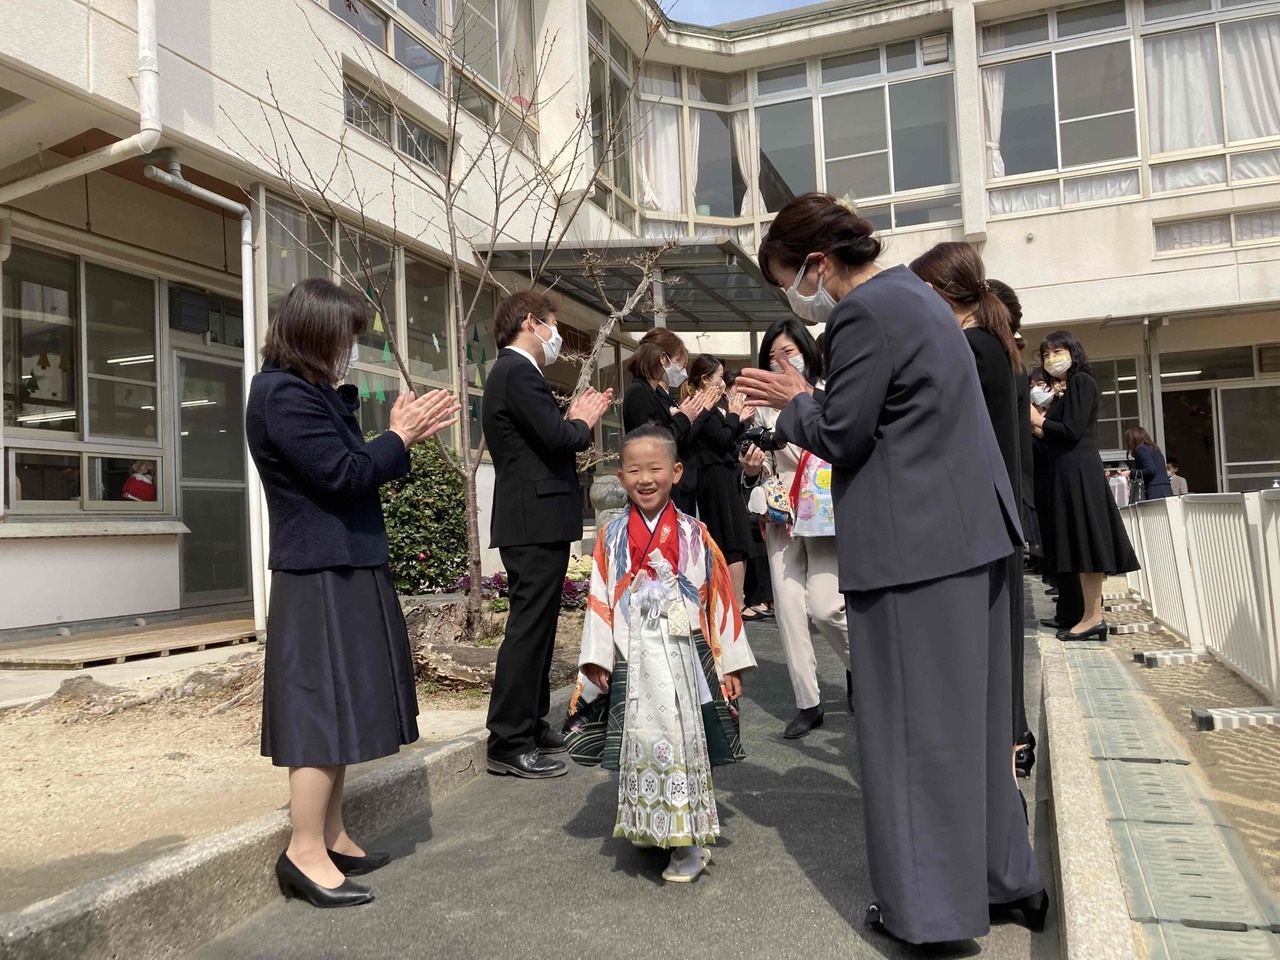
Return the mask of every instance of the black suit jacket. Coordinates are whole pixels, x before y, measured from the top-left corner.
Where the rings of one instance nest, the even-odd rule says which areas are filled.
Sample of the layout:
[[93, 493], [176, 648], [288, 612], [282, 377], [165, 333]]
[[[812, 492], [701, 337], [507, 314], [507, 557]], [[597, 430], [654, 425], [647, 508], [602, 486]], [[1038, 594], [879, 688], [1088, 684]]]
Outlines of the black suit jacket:
[[859, 285], [837, 305], [826, 325], [826, 385], [820, 400], [802, 393], [780, 415], [776, 428], [782, 437], [832, 462], [840, 589], [845, 592], [878, 590], [946, 577], [1007, 557], [1022, 543], [1018, 509], [982, 397], [973, 356], [949, 306], [906, 267], [894, 267]]
[[1021, 504], [1021, 449], [1019, 423], [1025, 424], [1029, 433], [1029, 413], [1018, 421], [1018, 398], [1015, 374], [1007, 354], [998, 337], [988, 331], [974, 327], [962, 331], [973, 353], [984, 402], [1010, 481], [1017, 502]]
[[482, 404], [483, 431], [496, 473], [491, 523], [491, 546], [495, 548], [576, 541], [582, 537], [582, 511], [575, 454], [590, 447], [592, 432], [582, 420], [566, 420], [542, 373], [527, 357], [504, 347], [490, 370]]
[[624, 431], [628, 433], [651, 422], [671, 431], [676, 441], [678, 456], [685, 469], [678, 488], [692, 497], [696, 494], [698, 461], [694, 455], [701, 431], [711, 413], [705, 410], [693, 423], [680, 411], [671, 412], [679, 403], [665, 388], [655, 388], [646, 379], [636, 376], [631, 382], [624, 393], [622, 410]]
[[272, 570], [299, 571], [341, 567], [374, 567], [388, 562], [388, 546], [379, 493], [380, 485], [409, 472], [409, 454], [399, 436], [388, 432], [366, 444], [354, 411], [359, 407], [355, 388], [312, 384], [295, 374], [269, 366], [253, 378], [245, 413], [248, 447], [260, 474], [268, 507], [270, 527], [270, 566]]

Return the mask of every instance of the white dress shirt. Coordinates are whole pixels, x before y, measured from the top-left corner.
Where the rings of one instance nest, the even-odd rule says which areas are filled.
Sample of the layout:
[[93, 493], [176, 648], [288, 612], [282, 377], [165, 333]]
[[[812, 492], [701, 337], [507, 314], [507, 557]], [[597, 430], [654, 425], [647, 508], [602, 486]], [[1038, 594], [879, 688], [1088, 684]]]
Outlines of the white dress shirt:
[[538, 369], [541, 374], [542, 371], [542, 367], [534, 356], [521, 348], [513, 345], [507, 348], [524, 357]]

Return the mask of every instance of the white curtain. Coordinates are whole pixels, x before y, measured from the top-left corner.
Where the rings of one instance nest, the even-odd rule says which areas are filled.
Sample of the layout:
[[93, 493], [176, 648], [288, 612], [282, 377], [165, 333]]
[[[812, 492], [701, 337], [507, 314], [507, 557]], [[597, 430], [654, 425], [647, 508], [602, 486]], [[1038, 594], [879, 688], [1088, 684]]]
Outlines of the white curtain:
[[[731, 114], [731, 128], [734, 151], [745, 186], [745, 190], [739, 215], [745, 217], [754, 216], [756, 210], [763, 207], [763, 202], [756, 204], [756, 198], [760, 195], [755, 173], [755, 167], [750, 134], [750, 111], [744, 109]], [[728, 82], [729, 99], [733, 104], [744, 103], [748, 100], [746, 73], [729, 75]]]
[[991, 215], [1009, 214], [1055, 207], [1059, 206], [1059, 193], [1058, 182], [1051, 182], [993, 190], [989, 194], [989, 211]]
[[1231, 241], [1231, 230], [1230, 217], [1224, 216], [1198, 220], [1167, 224], [1158, 224], [1155, 229], [1156, 251], [1162, 253], [1210, 246], [1229, 245]]
[[986, 149], [988, 161], [988, 175], [993, 178], [1003, 177], [1005, 173], [1005, 166], [1000, 147], [1003, 116], [1003, 105], [1005, 92], [1006, 70], [1004, 66], [988, 67], [982, 71], [982, 80], [986, 127]]
[[1226, 165], [1223, 158], [1217, 157], [1197, 160], [1185, 161], [1151, 167], [1152, 190], [1156, 193], [1226, 183]]
[[1242, 180], [1280, 176], [1280, 150], [1268, 150], [1238, 155], [1231, 158], [1232, 175], [1234, 180]]
[[1229, 139], [1234, 142], [1272, 136], [1280, 134], [1280, 16], [1224, 24], [1221, 29], [1223, 53], [1223, 84], [1227, 97], [1227, 128]]
[[1223, 144], [1223, 131], [1215, 30], [1211, 27], [1148, 38], [1144, 45], [1150, 149], [1153, 154]]
[[645, 102], [638, 143], [638, 195], [641, 207], [649, 210], [676, 213], [685, 212], [685, 198], [681, 170], [681, 146], [680, 129], [681, 111], [680, 106]]
[[498, 23], [502, 92], [526, 110], [531, 104], [536, 69], [530, 0], [498, 0]]
[[1074, 178], [1063, 183], [1063, 202], [1067, 205], [1115, 199], [1137, 195], [1140, 191], [1139, 175], [1136, 170]]
[[1242, 242], [1280, 237], [1280, 211], [1273, 210], [1236, 215], [1235, 222], [1236, 240]]
[[687, 225], [684, 221], [679, 222], [645, 219], [642, 228], [642, 236], [647, 239], [669, 240], [687, 236]]
[[688, 160], [689, 191], [696, 202], [699, 174], [701, 117], [702, 111], [695, 109], [689, 109], [690, 122], [689, 131]]

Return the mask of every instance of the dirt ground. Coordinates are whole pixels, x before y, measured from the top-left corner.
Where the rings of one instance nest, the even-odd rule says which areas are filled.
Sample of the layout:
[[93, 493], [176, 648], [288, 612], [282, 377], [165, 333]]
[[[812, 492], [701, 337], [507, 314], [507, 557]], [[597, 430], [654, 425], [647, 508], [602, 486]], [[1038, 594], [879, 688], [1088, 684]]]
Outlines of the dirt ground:
[[[0, 779], [4, 786], [6, 828], [0, 836], [0, 913], [15, 910], [210, 834], [248, 821], [287, 804], [285, 775], [259, 754], [260, 704], [248, 704], [218, 715], [212, 710], [228, 698], [224, 690], [170, 702], [150, 703], [107, 716], [84, 718], [73, 705], [54, 704], [31, 714], [15, 710], [0, 713]], [[419, 685], [421, 747], [483, 725], [488, 696], [485, 690], [446, 692]], [[575, 675], [581, 633], [582, 613], [570, 612], [562, 616], [552, 677], [553, 689]], [[176, 676], [125, 685], [131, 693], [142, 696], [175, 683]], [[353, 778], [376, 767], [377, 762], [352, 769]]]

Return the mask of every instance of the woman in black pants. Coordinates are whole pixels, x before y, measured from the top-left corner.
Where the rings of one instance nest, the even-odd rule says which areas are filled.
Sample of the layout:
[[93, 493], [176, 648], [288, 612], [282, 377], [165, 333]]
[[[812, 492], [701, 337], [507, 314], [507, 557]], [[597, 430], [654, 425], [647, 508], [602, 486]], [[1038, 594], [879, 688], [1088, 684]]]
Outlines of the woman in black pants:
[[408, 447], [457, 422], [458, 401], [442, 389], [421, 396], [401, 392], [390, 414], [390, 430], [366, 444], [355, 412], [358, 406], [355, 386], [334, 387], [347, 373], [369, 321], [363, 301], [326, 280], [309, 278], [291, 289], [266, 332], [262, 372], [254, 377], [245, 415], [248, 444], [261, 478], [269, 510], [272, 582], [267, 633], [261, 753], [289, 770], [291, 838], [275, 867], [282, 892], [321, 907], [347, 906], [373, 900], [372, 891], [343, 877], [365, 874], [387, 863], [387, 854], [366, 854], [346, 833], [341, 810], [346, 766], [389, 755], [418, 738], [416, 690], [407, 631], [390, 571], [379, 486], [409, 472]]

